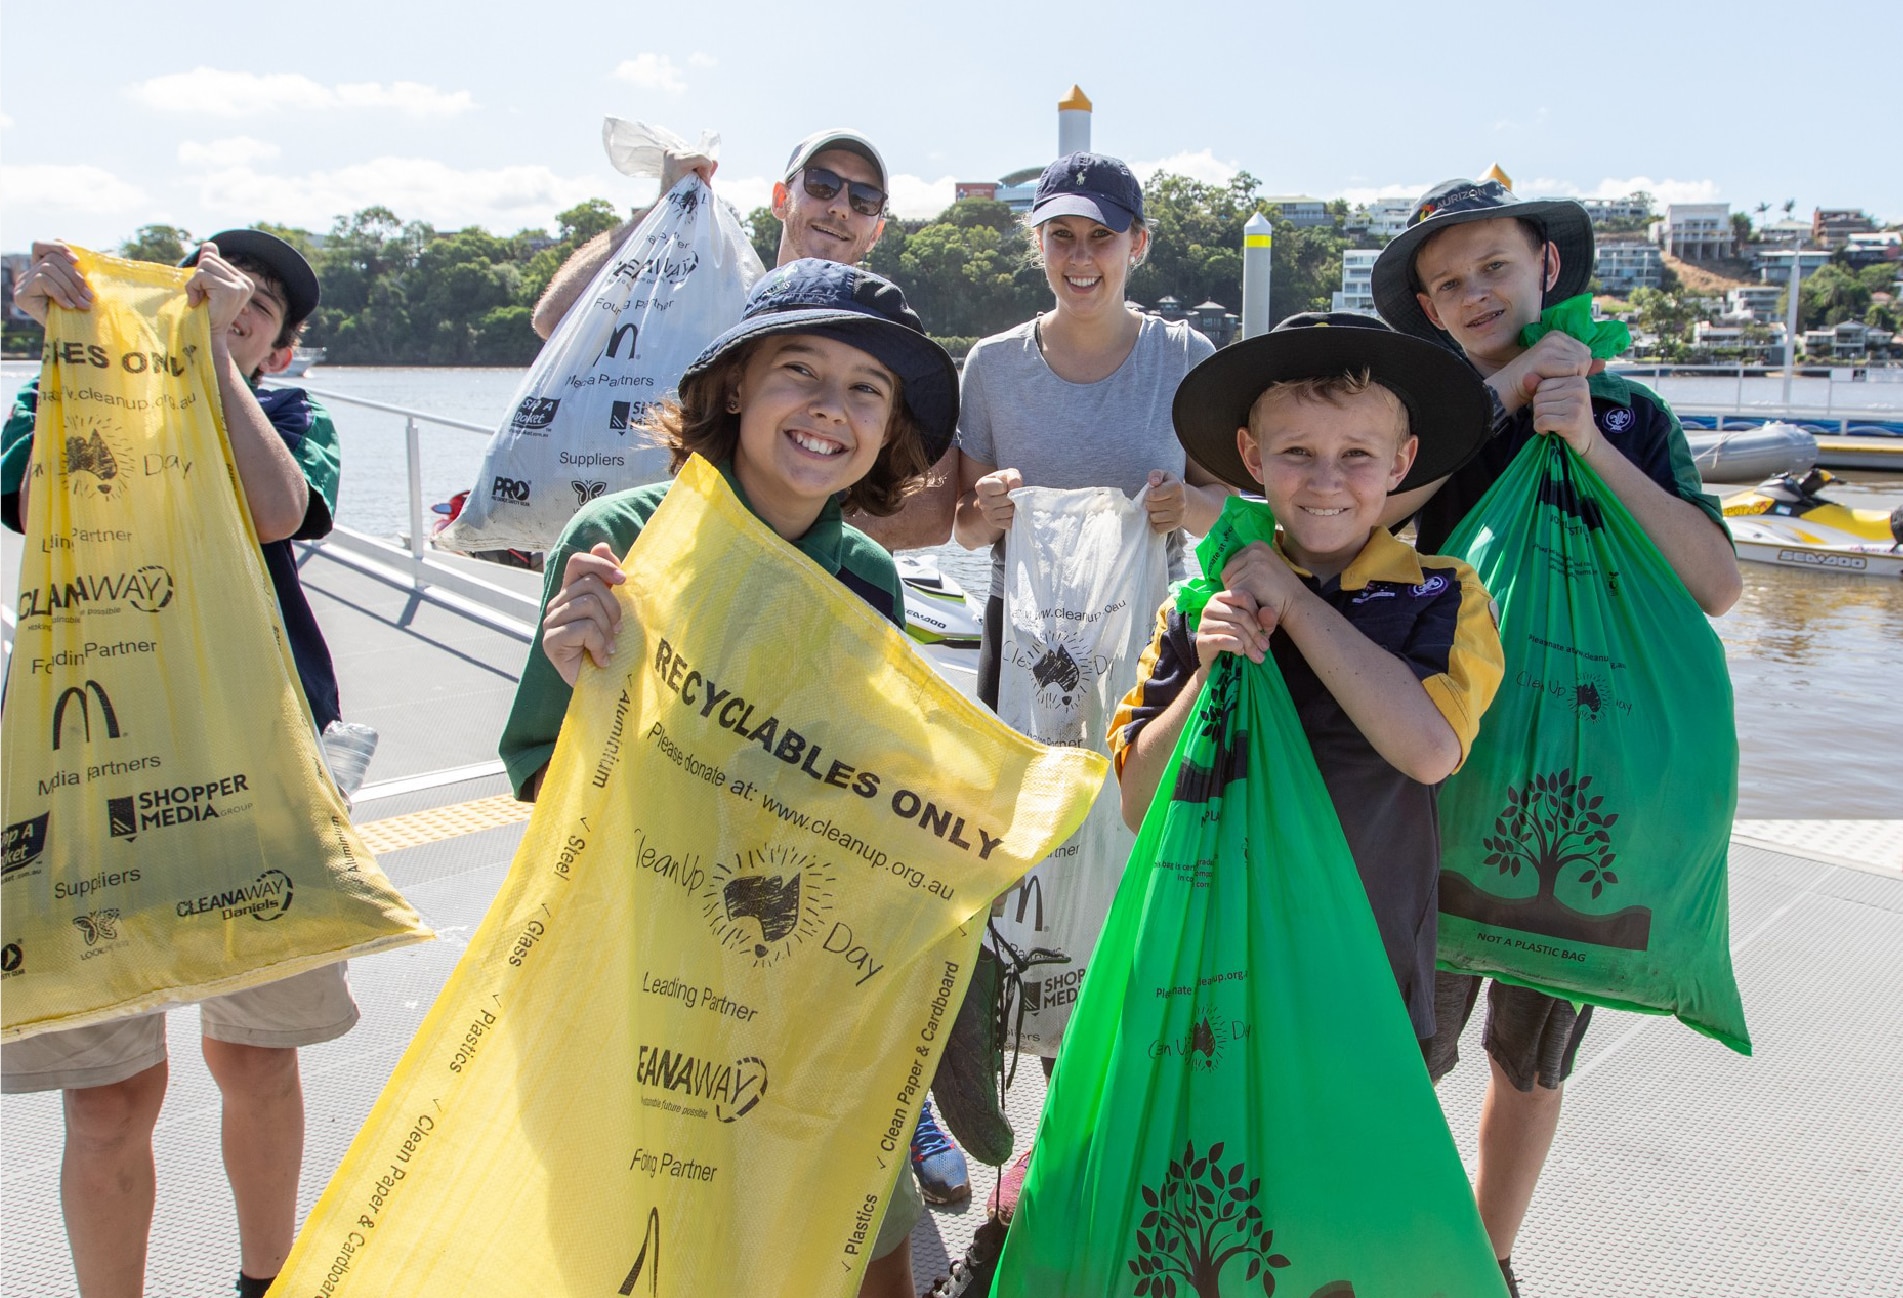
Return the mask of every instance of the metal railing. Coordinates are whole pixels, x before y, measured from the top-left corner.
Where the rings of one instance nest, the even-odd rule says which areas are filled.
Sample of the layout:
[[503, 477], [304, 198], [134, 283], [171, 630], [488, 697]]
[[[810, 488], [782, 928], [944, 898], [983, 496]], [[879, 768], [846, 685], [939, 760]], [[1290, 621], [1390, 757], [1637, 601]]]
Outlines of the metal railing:
[[540, 616], [539, 599], [516, 592], [432, 555], [423, 502], [420, 425], [430, 424], [491, 437], [494, 425], [480, 425], [398, 405], [310, 386], [300, 380], [293, 385], [323, 400], [404, 417], [409, 529], [408, 551], [338, 524], [320, 546], [350, 565], [378, 577], [404, 584], [419, 594], [434, 598], [526, 639], [531, 637]]

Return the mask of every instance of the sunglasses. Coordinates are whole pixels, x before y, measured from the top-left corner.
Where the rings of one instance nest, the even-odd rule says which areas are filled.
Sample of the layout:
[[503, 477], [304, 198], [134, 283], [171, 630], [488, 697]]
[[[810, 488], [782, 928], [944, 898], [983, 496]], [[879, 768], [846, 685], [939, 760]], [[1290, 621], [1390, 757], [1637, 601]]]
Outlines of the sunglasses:
[[888, 197], [885, 191], [869, 183], [847, 180], [829, 169], [810, 165], [802, 169], [803, 187], [807, 194], [822, 202], [832, 200], [843, 187], [846, 191], [850, 208], [860, 215], [877, 217], [882, 214]]

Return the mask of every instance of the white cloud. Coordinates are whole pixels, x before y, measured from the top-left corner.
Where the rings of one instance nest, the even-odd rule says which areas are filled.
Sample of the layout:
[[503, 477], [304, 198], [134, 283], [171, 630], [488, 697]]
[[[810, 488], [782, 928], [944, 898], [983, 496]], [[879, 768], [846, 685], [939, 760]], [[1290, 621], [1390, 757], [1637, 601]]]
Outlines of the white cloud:
[[682, 94], [687, 88], [685, 80], [669, 55], [644, 52], [620, 63], [613, 72], [615, 77], [641, 88], [676, 95]]
[[1350, 187], [1341, 191], [1340, 197], [1352, 205], [1365, 205], [1384, 198], [1405, 198], [1411, 200], [1424, 193], [1434, 182], [1423, 181], [1419, 183], [1392, 183], [1368, 187]]
[[279, 146], [247, 136], [238, 136], [201, 143], [193, 141], [181, 142], [177, 152], [178, 162], [195, 167], [225, 167], [242, 166], [275, 158], [280, 154]]
[[695, 52], [688, 57], [688, 66], [699, 69], [709, 69], [717, 66], [717, 59], [703, 52]]
[[281, 112], [321, 112], [344, 108], [392, 110], [412, 117], [454, 117], [476, 106], [469, 91], [448, 91], [411, 81], [344, 83], [329, 87], [300, 74], [228, 71], [202, 66], [185, 73], [169, 74], [133, 84], [125, 92], [134, 102], [159, 111], [239, 118]]
[[88, 165], [35, 164], [31, 165], [0, 166], [0, 191], [7, 195], [9, 203], [30, 204], [40, 208], [98, 214], [120, 213], [139, 209], [148, 202], [146, 191], [100, 168]]
[[15, 124], [13, 119], [10, 115], [0, 112], [0, 129], [9, 129]]
[[1225, 184], [1242, 169], [1238, 163], [1216, 159], [1211, 149], [1205, 148], [1196, 152], [1183, 151], [1159, 160], [1133, 162], [1130, 169], [1146, 184], [1155, 174], [1165, 173], [1181, 175], [1200, 182], [1218, 185]]
[[774, 179], [761, 176], [731, 177], [723, 172], [716, 174], [713, 187], [717, 195], [735, 208], [743, 218], [757, 207], [767, 206], [770, 202]]
[[1620, 198], [1640, 190], [1650, 193], [1660, 202], [1673, 203], [1721, 202], [1722, 196], [1718, 182], [1708, 179], [1696, 180], [1654, 179], [1644, 175], [1625, 178], [1603, 178], [1596, 187], [1584, 188], [1570, 181], [1540, 178], [1521, 188], [1521, 193], [1608, 199]]
[[422, 220], [444, 230], [479, 224], [497, 233], [551, 224], [555, 213], [603, 191], [599, 177], [562, 177], [544, 166], [511, 166], [463, 171], [429, 159], [385, 157], [332, 170], [296, 175], [269, 174], [244, 163], [200, 172], [185, 183], [196, 185], [200, 203], [209, 208], [258, 212], [275, 221], [317, 229], [326, 228], [334, 218], [374, 205], [387, 206], [405, 220]]
[[889, 205], [894, 216], [909, 219], [918, 219], [937, 216], [954, 202], [956, 178], [948, 174], [934, 181], [908, 174], [890, 176]]

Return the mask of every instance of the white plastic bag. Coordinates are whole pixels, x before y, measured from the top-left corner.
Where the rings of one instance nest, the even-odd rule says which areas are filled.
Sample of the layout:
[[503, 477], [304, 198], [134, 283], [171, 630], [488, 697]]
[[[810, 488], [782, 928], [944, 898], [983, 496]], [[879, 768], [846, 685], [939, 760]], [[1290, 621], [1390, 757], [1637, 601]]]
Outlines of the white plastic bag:
[[716, 336], [739, 321], [748, 290], [764, 271], [735, 210], [715, 197], [698, 175], [689, 175], [668, 192], [607, 262], [557, 327], [515, 395], [506, 421], [493, 437], [462, 513], [437, 536], [437, 544], [453, 550], [550, 549], [573, 512], [596, 497], [667, 477], [668, 455], [638, 429], [650, 406], [675, 393], [683, 370]]
[[[1040, 742], [1107, 753], [1106, 730], [1118, 704], [1133, 683], [1158, 610], [1168, 593], [1166, 539], [1151, 530], [1141, 496], [1134, 502], [1116, 488], [1065, 489], [1023, 488], [1011, 493], [1016, 508], [1005, 550], [1005, 607], [999, 689], [999, 715], [1007, 724]], [[1107, 779], [1083, 826], [1004, 896], [1004, 914], [993, 922], [1004, 938], [1021, 949], [1045, 947], [1070, 956], [1070, 963], [1039, 966], [1023, 985], [1022, 1046], [1038, 1054], [1054, 1058], [1135, 838], [1122, 821], [1117, 783]]]
[[717, 162], [720, 134], [702, 130], [698, 145], [690, 146], [684, 139], [665, 128], [642, 122], [606, 117], [603, 122], [603, 145], [610, 161], [617, 171], [630, 177], [659, 176], [663, 174], [664, 153], [668, 150], [698, 152]]

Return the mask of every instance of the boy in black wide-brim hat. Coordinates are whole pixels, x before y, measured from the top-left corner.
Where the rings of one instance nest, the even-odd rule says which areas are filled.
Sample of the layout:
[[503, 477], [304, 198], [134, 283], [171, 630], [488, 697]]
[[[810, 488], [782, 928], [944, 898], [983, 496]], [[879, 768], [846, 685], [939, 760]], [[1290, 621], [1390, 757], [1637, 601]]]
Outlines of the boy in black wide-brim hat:
[[1367, 316], [1340, 314], [1294, 316], [1269, 333], [1217, 352], [1185, 377], [1173, 403], [1176, 431], [1192, 459], [1244, 490], [1261, 489], [1279, 523], [1275, 545], [1251, 544], [1230, 560], [1194, 634], [1172, 602], [1164, 606], [1138, 680], [1113, 719], [1110, 738], [1127, 822], [1139, 824], [1218, 653], [1273, 656], [1287, 684], [1367, 892], [1401, 994], [1424, 1049], [1432, 1038], [1439, 846], [1436, 812], [1438, 785], [1461, 764], [1503, 675], [1503, 653], [1488, 594], [1467, 563], [1418, 553], [1379, 525], [1393, 491], [1443, 477], [1461, 466], [1489, 434], [1489, 401], [1470, 368], [1444, 348], [1394, 333]]
[[[1575, 201], [1521, 201], [1497, 181], [1453, 180], [1435, 187], [1419, 200], [1404, 232], [1389, 243], [1375, 263], [1372, 286], [1378, 310], [1398, 331], [1454, 347], [1474, 366], [1495, 396], [1495, 433], [1463, 468], [1398, 496], [1386, 519], [1390, 524], [1417, 514], [1417, 543], [1430, 550], [1442, 545], [1535, 434], [1560, 435], [1621, 500], [1706, 612], [1719, 615], [1737, 599], [1742, 583], [1718, 502], [1704, 492], [1681, 428], [1666, 403], [1649, 389], [1598, 369], [1585, 344], [1554, 330], [1525, 348], [1520, 333], [1550, 305], [1585, 292], [1594, 266], [1590, 216]], [[1557, 1127], [1562, 1082], [1570, 1072], [1592, 1010], [1496, 980], [1490, 987], [1485, 1042], [1493, 1067], [1480, 1135], [1476, 1190], [1481, 1214], [1512, 1289], [1511, 1251]], [[1442, 972], [1437, 979], [1437, 1033], [1429, 1054], [1429, 1071], [1437, 1083], [1457, 1062], [1459, 1037], [1478, 1000], [1480, 978]]]

